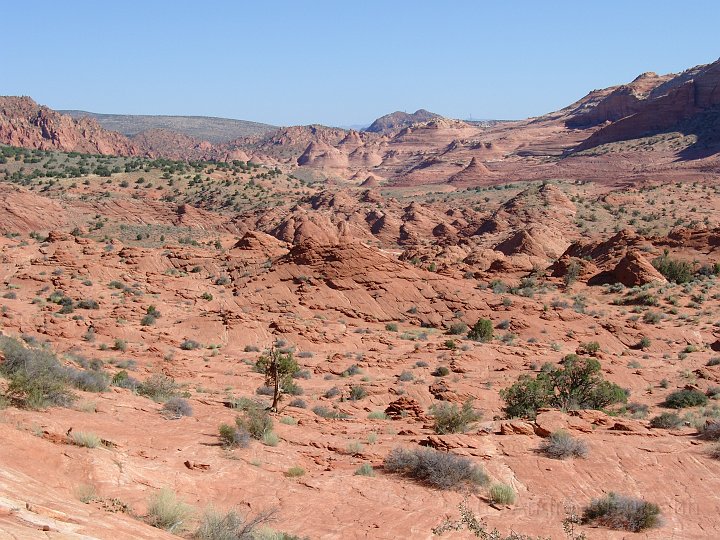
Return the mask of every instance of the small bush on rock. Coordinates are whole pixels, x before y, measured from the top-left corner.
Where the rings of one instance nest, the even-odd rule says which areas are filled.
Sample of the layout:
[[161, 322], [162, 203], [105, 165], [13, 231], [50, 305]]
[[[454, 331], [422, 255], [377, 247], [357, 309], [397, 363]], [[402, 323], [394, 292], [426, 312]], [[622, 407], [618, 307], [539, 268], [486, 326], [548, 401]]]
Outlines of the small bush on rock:
[[634, 497], [616, 494], [611, 492], [603, 497], [594, 500], [583, 510], [582, 523], [592, 523], [614, 529], [625, 530], [637, 532], [660, 525], [660, 510], [657, 505]]
[[541, 443], [540, 451], [549, 457], [556, 459], [564, 459], [576, 457], [581, 458], [585, 458], [588, 452], [586, 443], [573, 437], [566, 431], [561, 430], [553, 433]]
[[432, 487], [443, 489], [453, 489], [468, 485], [486, 485], [489, 479], [484, 470], [469, 458], [439, 451], [429, 448], [418, 448], [410, 450], [396, 447], [386, 458], [384, 462], [384, 467], [388, 472], [400, 474]]

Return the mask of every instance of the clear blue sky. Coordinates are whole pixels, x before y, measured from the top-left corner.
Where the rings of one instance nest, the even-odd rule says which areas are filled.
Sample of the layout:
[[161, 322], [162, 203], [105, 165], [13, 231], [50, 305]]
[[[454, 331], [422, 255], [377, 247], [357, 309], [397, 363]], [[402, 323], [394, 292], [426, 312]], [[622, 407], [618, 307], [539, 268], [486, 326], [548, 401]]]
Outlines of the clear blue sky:
[[451, 117], [516, 119], [542, 114], [569, 104], [593, 89], [628, 81], [643, 71], [675, 72], [720, 58], [720, 3], [716, 0], [685, 3], [675, 0], [551, 1], [353, 0], [217, 1], [151, 0], [35, 1], [7, 2], [0, 8], [4, 51], [0, 73], [0, 94], [27, 95], [53, 108], [117, 113], [210, 115], [253, 120], [283, 125], [313, 123], [347, 125], [368, 122], [387, 112], [423, 108]]

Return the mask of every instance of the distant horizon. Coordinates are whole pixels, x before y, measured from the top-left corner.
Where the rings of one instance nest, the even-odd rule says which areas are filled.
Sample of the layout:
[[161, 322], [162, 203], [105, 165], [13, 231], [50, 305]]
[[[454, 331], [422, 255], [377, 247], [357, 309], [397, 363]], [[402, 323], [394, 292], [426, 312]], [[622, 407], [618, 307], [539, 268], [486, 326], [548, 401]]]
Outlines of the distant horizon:
[[[692, 10], [678, 10], [675, 2], [641, 0], [630, 3], [612, 0], [599, 6], [559, 0], [546, 5], [528, 0], [510, 0], [500, 6], [463, 0], [445, 5], [423, 0], [391, 2], [371, 0], [359, 7], [323, 0], [305, 5], [287, 0], [261, 4], [212, 0], [201, 6], [188, 0], [147, 2], [132, 0], [99, 4], [86, 0], [55, 3], [33, 0], [4, 7], [6, 20], [20, 20], [32, 12], [32, 41], [24, 24], [7, 25], [6, 42], [23, 46], [5, 59], [0, 95], [26, 95], [55, 110], [80, 110], [102, 114], [157, 116], [196, 116], [243, 120], [280, 126], [319, 124], [330, 126], [368, 125], [376, 118], [395, 111], [413, 111], [423, 108], [449, 118], [518, 120], [540, 116], [566, 106], [594, 90], [629, 82], [643, 72], [672, 73], [715, 61], [720, 56], [715, 39], [720, 4], [706, 0], [695, 3]], [[603, 22], [601, 12], [620, 13], [611, 23]]]
[[[84, 109], [55, 109], [46, 104], [38, 103], [63, 114], [74, 113], [83, 113], [107, 116], [125, 116], [148, 117], [189, 118], [198, 118], [241, 121], [266, 125], [273, 127], [290, 127], [300, 125], [323, 125], [336, 128], [361, 130], [370, 126], [378, 118], [375, 118], [364, 123], [357, 123], [342, 125], [329, 125], [316, 123], [304, 124], [270, 124], [266, 122], [241, 118], [233, 118], [203, 115], [183, 114], [143, 114], [91, 111]], [[464, 121], [475, 122], [502, 121], [518, 121], [514, 120], [495, 118], [456, 118], [440, 115], [447, 118]], [[406, 111], [389, 111], [386, 115], [398, 112], [404, 112], [410, 114], [416, 113], [419, 109], [410, 112]], [[437, 114], [441, 114], [434, 111], [428, 111]]]

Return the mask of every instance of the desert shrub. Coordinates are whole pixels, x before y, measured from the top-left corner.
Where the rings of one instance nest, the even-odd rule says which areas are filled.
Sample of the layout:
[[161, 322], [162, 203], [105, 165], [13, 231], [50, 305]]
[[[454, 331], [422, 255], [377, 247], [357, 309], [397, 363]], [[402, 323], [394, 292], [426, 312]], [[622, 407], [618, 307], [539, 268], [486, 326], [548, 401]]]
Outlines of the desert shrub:
[[443, 489], [457, 488], [468, 485], [486, 485], [490, 479], [480, 466], [474, 464], [469, 458], [422, 447], [410, 450], [399, 448], [394, 448], [384, 461], [385, 470], [405, 476], [432, 487]]
[[582, 523], [592, 523], [610, 528], [637, 532], [660, 525], [660, 510], [657, 505], [634, 497], [616, 494], [611, 492], [601, 498], [595, 499], [583, 510]]
[[682, 419], [675, 413], [668, 412], [664, 412], [659, 415], [651, 419], [649, 424], [651, 428], [672, 429], [678, 427], [683, 424]]
[[89, 432], [76, 431], [72, 431], [69, 436], [72, 444], [83, 447], [92, 448], [98, 447], [101, 443], [100, 437], [93, 433]]
[[[308, 380], [312, 378], [312, 374], [309, 370], [305, 369], [301, 370], [300, 370], [293, 374], [293, 378], [296, 379], [303, 379]], [[303, 353], [301, 353], [297, 356], [302, 357], [306, 357], [308, 356], [303, 356]]]
[[696, 406], [705, 405], [708, 399], [706, 395], [699, 390], [691, 389], [684, 389], [672, 393], [668, 395], [663, 404], [665, 407], [677, 409]]
[[221, 424], [219, 427], [219, 436], [222, 445], [227, 448], [237, 448], [235, 447], [246, 448], [250, 443], [250, 434], [244, 429], [231, 426], [227, 424]]
[[498, 504], [504, 504], [509, 505], [514, 503], [516, 499], [516, 492], [510, 485], [502, 483], [496, 483], [491, 486], [489, 490], [489, 497], [492, 502]]
[[179, 397], [172, 397], [163, 405], [162, 410], [163, 414], [172, 417], [178, 418], [184, 416], [192, 416], [193, 412], [192, 407], [186, 399]]
[[708, 449], [708, 454], [711, 458], [716, 459], [720, 459], [720, 443], [717, 443], [713, 445]]
[[643, 335], [637, 345], [638, 348], [643, 350], [649, 348], [651, 345], [651, 341], [649, 337]]
[[462, 433], [466, 431], [472, 423], [481, 419], [482, 415], [473, 408], [473, 401], [470, 399], [465, 401], [461, 408], [454, 404], [444, 402], [439, 404], [432, 405], [430, 409], [430, 414], [434, 420], [434, 429], [437, 434]]
[[105, 373], [101, 371], [89, 370], [91, 371], [78, 370], [71, 368], [66, 368], [65, 371], [67, 379], [71, 384], [80, 390], [90, 392], [102, 392], [108, 389], [109, 383], [109, 376]]
[[199, 524], [192, 537], [196, 540], [257, 540], [257, 529], [263, 524], [267, 523], [271, 518], [274, 512], [272, 511], [261, 512], [252, 517], [248, 518], [244, 517], [234, 509], [224, 513], [219, 512], [209, 507], [204, 513], [200, 520]]
[[585, 458], [588, 452], [586, 442], [572, 437], [567, 431], [560, 430], [553, 433], [540, 444], [540, 451], [549, 457], [556, 459], [563, 459], [576, 457], [581, 458]]
[[446, 376], [450, 374], [450, 369], [445, 366], [439, 366], [430, 374], [437, 377], [442, 377]]
[[575, 409], [601, 409], [612, 404], [627, 401], [627, 392], [615, 384], [603, 379], [600, 364], [596, 359], [579, 357], [572, 354], [564, 357], [561, 369], [548, 364], [534, 378], [528, 375], [521, 375], [517, 382], [510, 387], [501, 391], [500, 395], [506, 402], [504, 410], [509, 417], [534, 417], [540, 407], [552, 407], [566, 410]]
[[408, 382], [414, 380], [414, 376], [411, 372], [407, 371], [403, 371], [398, 375], [398, 380], [402, 382]]
[[338, 410], [332, 409], [322, 406], [316, 406], [311, 410], [318, 416], [328, 419], [342, 419], [349, 418], [349, 415], [343, 412]]
[[385, 329], [388, 331], [393, 332], [397, 332], [398, 330], [398, 325], [395, 323], [388, 323], [385, 325]]
[[285, 476], [289, 478], [295, 478], [300, 477], [304, 475], [306, 471], [301, 467], [297, 466], [293, 466], [284, 473]]
[[260, 350], [260, 348], [256, 346], [252, 345], [246, 345], [244, 348], [244, 352], [259, 352]]
[[231, 280], [229, 276], [221, 276], [217, 278], [214, 280], [215, 285], [227, 285], [231, 283]]
[[192, 513], [192, 508], [177, 497], [175, 493], [168, 488], [163, 488], [151, 496], [148, 502], [146, 521], [153, 526], [174, 533], [180, 532], [185, 526]]
[[650, 324], [657, 324], [662, 319], [662, 315], [658, 312], [652, 311], [648, 311], [643, 314], [643, 322]]
[[373, 420], [387, 420], [388, 418], [387, 414], [383, 411], [372, 411], [368, 414], [367, 418]]
[[99, 309], [99, 304], [96, 300], [88, 299], [83, 299], [78, 301], [76, 305], [77, 309], [82, 309], [95, 310]]
[[493, 326], [492, 321], [488, 319], [480, 318], [473, 326], [471, 330], [468, 333], [468, 338], [475, 341], [484, 342], [488, 342], [492, 340], [493, 334]]
[[580, 346], [581, 351], [586, 354], [593, 356], [597, 354], [600, 350], [600, 345], [596, 340], [591, 342], [585, 343]]
[[361, 476], [374, 477], [375, 473], [372, 465], [368, 463], [364, 463], [355, 470], [354, 474]]
[[345, 377], [354, 376], [362, 373], [362, 371], [360, 367], [355, 364], [352, 364], [351, 366], [342, 372], [341, 376]]
[[304, 389], [292, 380], [292, 375], [290, 380], [285, 381], [283, 385], [282, 390], [286, 393], [293, 396], [299, 396], [304, 394]]
[[130, 376], [126, 370], [121, 370], [114, 375], [112, 379], [112, 383], [113, 385], [121, 388], [125, 388], [136, 392], [141, 383], [136, 379]]
[[144, 315], [140, 322], [141, 326], [151, 326], [155, 324], [157, 319], [154, 315], [150, 314], [145, 314], [147, 315]]
[[201, 346], [201, 344], [194, 340], [190, 339], [186, 339], [180, 344], [180, 348], [187, 351], [199, 349]]
[[648, 405], [640, 403], [634, 402], [630, 402], [624, 407], [621, 412], [629, 414], [634, 418], [644, 418], [647, 414], [649, 409]]
[[267, 431], [262, 435], [262, 441], [264, 445], [274, 447], [278, 445], [280, 440], [279, 436], [275, 432]]
[[153, 374], [152, 376], [139, 384], [137, 388], [138, 394], [159, 402], [167, 400], [175, 396], [178, 390], [178, 386], [174, 379], [163, 374]]
[[74, 397], [68, 388], [67, 374], [68, 370], [62, 366], [54, 354], [49, 351], [24, 347], [22, 343], [14, 339], [3, 337], [0, 341], [0, 348], [6, 360], [0, 365], [0, 373], [9, 380], [7, 395], [11, 400], [19, 401], [25, 406], [31, 408], [42, 408], [50, 406], [68, 406], [74, 401]]
[[324, 397], [330, 399], [337, 396], [341, 394], [341, 390], [337, 387], [332, 387], [324, 393]]
[[707, 440], [713, 440], [715, 441], [720, 440], [720, 421], [710, 421], [705, 424], [699, 429], [700, 435], [701, 438]]
[[272, 396], [274, 393], [274, 387], [269, 386], [265, 385], [263, 385], [259, 387], [255, 391], [257, 395], [268, 396]]
[[713, 366], [720, 365], [720, 357], [713, 357], [715, 358], [711, 358], [706, 364], [706, 366], [712, 367]]
[[307, 408], [307, 404], [303, 399], [297, 398], [292, 400], [291, 400], [288, 405], [288, 406], [297, 408], [301, 408], [303, 409]]
[[363, 386], [355, 385], [350, 387], [348, 399], [352, 401], [357, 401], [365, 398], [368, 394], [367, 390]]
[[676, 260], [669, 257], [669, 253], [666, 249], [663, 255], [652, 260], [652, 265], [669, 281], [677, 283], [685, 283], [691, 281], [694, 277], [694, 271], [692, 265], [685, 261]]
[[268, 411], [260, 407], [249, 407], [242, 416], [236, 417], [236, 423], [238, 428], [242, 428], [250, 434], [250, 436], [258, 440], [262, 440], [263, 436], [267, 433], [272, 431], [273, 427], [273, 421]]
[[468, 331], [468, 327], [465, 323], [461, 322], [451, 323], [446, 332], [450, 335], [460, 335], [464, 334]]

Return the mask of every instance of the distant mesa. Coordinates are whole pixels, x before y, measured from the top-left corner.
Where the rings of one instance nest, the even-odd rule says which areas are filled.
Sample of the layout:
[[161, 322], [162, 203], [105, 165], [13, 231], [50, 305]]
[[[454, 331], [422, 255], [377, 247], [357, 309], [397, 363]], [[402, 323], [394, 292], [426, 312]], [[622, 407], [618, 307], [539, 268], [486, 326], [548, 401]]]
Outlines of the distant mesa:
[[441, 118], [441, 116], [423, 109], [420, 109], [411, 114], [405, 112], [397, 111], [383, 116], [375, 120], [365, 131], [373, 133], [386, 134], [394, 133], [399, 131], [414, 124], [428, 121], [437, 118]]
[[132, 137], [146, 131], [159, 129], [171, 131], [202, 141], [207, 141], [214, 144], [226, 143], [235, 139], [266, 134], [277, 129], [277, 126], [249, 121], [214, 117], [194, 116], [136, 115], [110, 114], [103, 114], [77, 110], [61, 110], [57, 112], [71, 116], [76, 119], [87, 118], [95, 119], [102, 128], [121, 133], [127, 136]]

